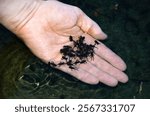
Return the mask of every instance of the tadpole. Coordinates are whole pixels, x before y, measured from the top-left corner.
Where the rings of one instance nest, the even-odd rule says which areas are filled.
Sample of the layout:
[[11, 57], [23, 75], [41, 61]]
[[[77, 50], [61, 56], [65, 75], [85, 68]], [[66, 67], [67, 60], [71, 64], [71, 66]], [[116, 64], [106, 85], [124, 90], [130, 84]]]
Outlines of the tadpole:
[[69, 41], [72, 42], [72, 45], [66, 45], [62, 47], [64, 48], [60, 49], [60, 52], [62, 55], [61, 61], [57, 64], [52, 61], [51, 61], [47, 64], [52, 67], [63, 66], [61, 65], [66, 65], [72, 70], [77, 70], [78, 65], [87, 63], [89, 60], [93, 60], [94, 58], [94, 53], [95, 55], [94, 47], [95, 49], [97, 44], [98, 46], [100, 43], [100, 41], [98, 40], [93, 41], [96, 43], [92, 44], [87, 44], [85, 41], [85, 37], [83, 36], [81, 36], [77, 39], [79, 40], [75, 40], [74, 41], [73, 36], [69, 36]]

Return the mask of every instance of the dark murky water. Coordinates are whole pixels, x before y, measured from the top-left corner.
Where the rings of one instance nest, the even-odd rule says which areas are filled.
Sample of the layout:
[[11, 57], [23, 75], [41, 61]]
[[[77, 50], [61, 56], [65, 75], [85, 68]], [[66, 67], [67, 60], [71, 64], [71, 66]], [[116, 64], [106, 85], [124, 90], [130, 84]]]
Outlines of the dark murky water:
[[140, 1], [134, 0], [116, 0], [112, 1], [108, 0], [102, 1], [104, 0], [83, 0], [82, 2], [79, 0], [70, 0], [69, 2], [66, 0], [61, 0], [68, 3], [79, 6], [85, 12], [98, 23], [99, 23], [102, 28], [109, 36], [108, 40], [104, 42], [105, 44], [123, 58], [127, 64], [128, 68], [126, 72], [131, 80], [126, 84], [119, 84], [117, 87], [113, 88], [108, 87], [102, 84], [96, 85], [89, 85], [81, 82], [77, 80], [73, 77], [55, 69], [49, 67], [31, 54], [29, 50], [25, 47], [23, 43], [19, 41], [17, 37], [4, 28], [5, 27], [0, 26], [0, 98], [150, 98], [150, 68], [149, 70], [150, 62], [150, 13], [149, 0], [144, 0]]

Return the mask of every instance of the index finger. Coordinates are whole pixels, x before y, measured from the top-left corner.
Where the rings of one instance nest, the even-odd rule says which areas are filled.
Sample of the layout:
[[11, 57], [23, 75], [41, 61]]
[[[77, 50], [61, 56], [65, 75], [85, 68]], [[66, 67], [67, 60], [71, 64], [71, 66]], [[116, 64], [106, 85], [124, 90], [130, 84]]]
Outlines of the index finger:
[[102, 43], [101, 42], [99, 46], [96, 47], [99, 48], [95, 50], [95, 53], [99, 56], [107, 61], [114, 66], [120, 70], [124, 71], [126, 69], [126, 65], [125, 62], [120, 58], [122, 57], [120, 57], [116, 54], [110, 49], [107, 47]]

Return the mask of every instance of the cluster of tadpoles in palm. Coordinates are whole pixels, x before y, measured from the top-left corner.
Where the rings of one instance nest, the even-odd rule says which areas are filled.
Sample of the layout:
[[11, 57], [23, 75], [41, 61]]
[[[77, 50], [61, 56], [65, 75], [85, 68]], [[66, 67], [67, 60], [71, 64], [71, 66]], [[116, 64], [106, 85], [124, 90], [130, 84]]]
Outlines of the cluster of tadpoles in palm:
[[67, 45], [63, 46], [63, 48], [59, 50], [62, 55], [61, 61], [57, 64], [52, 61], [48, 63], [49, 66], [54, 67], [59, 67], [63, 65], [66, 65], [71, 69], [77, 70], [78, 68], [76, 67], [80, 64], [84, 64], [88, 62], [89, 60], [93, 60], [94, 58], [95, 51], [93, 50], [97, 47], [95, 46], [101, 43], [100, 42], [99, 40], [95, 40], [95, 43], [93, 44], [89, 44], [85, 43], [85, 37], [81, 36], [77, 39], [79, 40], [74, 40], [72, 36], [69, 37], [70, 42], [74, 43], [71, 46]]

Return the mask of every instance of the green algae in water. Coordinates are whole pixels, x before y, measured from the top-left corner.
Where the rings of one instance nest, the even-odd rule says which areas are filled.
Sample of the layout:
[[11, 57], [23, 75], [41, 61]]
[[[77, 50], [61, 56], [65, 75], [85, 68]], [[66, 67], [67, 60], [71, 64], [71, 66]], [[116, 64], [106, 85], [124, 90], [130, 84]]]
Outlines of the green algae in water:
[[16, 89], [15, 86], [15, 81], [17, 76], [21, 75], [21, 73], [24, 69], [25, 64], [26, 64], [29, 57], [30, 56], [31, 56], [30, 52], [26, 49], [25, 49], [26, 47], [18, 42], [19, 43], [13, 42], [7, 45], [2, 49], [0, 51], [1, 51], [0, 58], [0, 67], [1, 65], [0, 72], [0, 80], [1, 90], [0, 88], [1, 93], [0, 97], [4, 97], [5, 99], [5, 97], [10, 98], [13, 96], [14, 96], [15, 90]]

